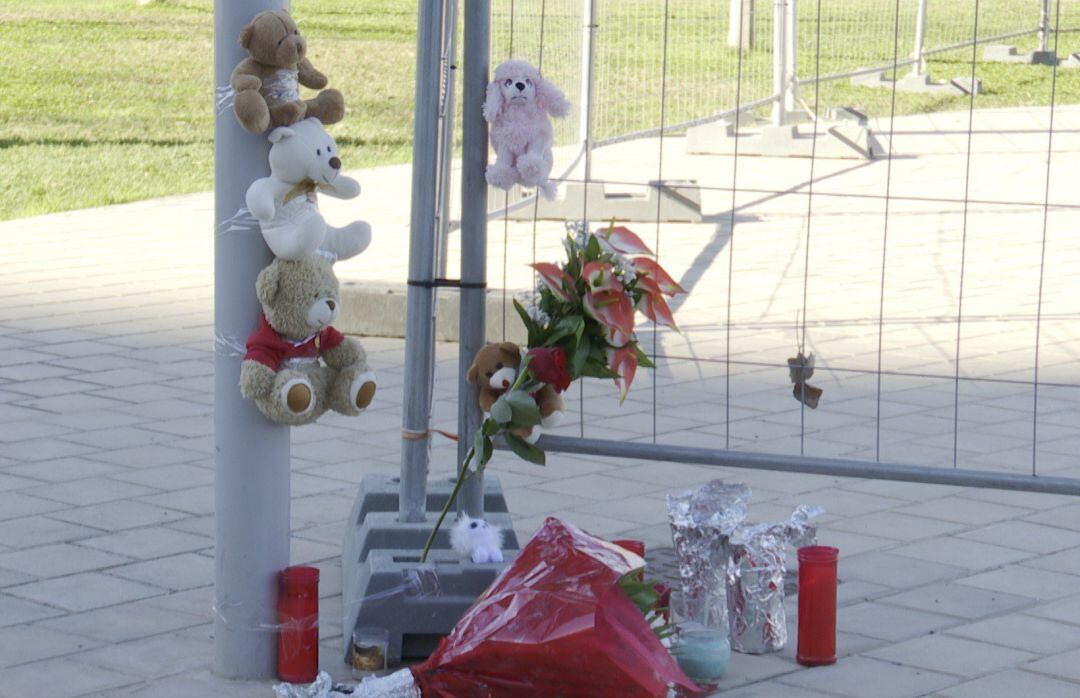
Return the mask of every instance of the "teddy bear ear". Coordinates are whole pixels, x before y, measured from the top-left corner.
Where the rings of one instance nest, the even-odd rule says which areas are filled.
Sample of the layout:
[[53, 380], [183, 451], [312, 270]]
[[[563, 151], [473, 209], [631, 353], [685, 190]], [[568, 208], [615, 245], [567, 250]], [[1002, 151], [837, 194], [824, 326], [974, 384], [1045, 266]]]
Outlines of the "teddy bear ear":
[[253, 20], [252, 22], [243, 27], [239, 35], [238, 43], [245, 49], [248, 49], [255, 33], [255, 23]]
[[295, 131], [288, 127], [278, 127], [269, 134], [268, 139], [270, 143], [275, 144], [286, 138], [296, 136]]
[[279, 290], [280, 282], [280, 266], [276, 263], [272, 263], [259, 273], [256, 283], [256, 294], [259, 301], [262, 305], [267, 306], [272, 304]]
[[478, 378], [479, 370], [478, 365], [474, 362], [468, 370], [467, 375], [467, 381], [471, 383], [476, 383]]
[[502, 342], [499, 346], [502, 350], [516, 355], [520, 355], [520, 350], [519, 346], [514, 343], [510, 342]]

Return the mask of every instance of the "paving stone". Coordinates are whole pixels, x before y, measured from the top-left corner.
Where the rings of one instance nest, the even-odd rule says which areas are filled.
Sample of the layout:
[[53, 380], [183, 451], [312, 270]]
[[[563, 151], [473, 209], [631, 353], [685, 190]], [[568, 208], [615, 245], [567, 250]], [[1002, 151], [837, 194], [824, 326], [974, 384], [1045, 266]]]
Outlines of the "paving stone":
[[879, 595], [876, 600], [884, 603], [967, 619], [982, 618], [1010, 610], [1032, 606], [1037, 602], [1033, 598], [995, 591], [990, 591], [952, 583], [940, 582], [886, 596]]
[[[141, 560], [147, 560], [185, 552], [189, 552], [211, 548], [214, 544], [213, 538], [183, 532], [165, 527], [151, 527], [124, 531], [104, 536], [80, 540], [80, 546], [106, 551]], [[0, 567], [4, 558], [0, 555]]]
[[75, 573], [101, 569], [129, 562], [130, 558], [66, 543], [30, 548], [14, 552], [0, 554], [0, 567], [41, 578], [57, 577]]
[[1016, 696], [1026, 696], [1042, 698], [1074, 698], [1077, 694], [1077, 685], [1017, 669], [1013, 669], [985, 676], [941, 691], [939, 695], [951, 698], [1016, 698]]
[[1018, 613], [1011, 614], [950, 628], [948, 634], [969, 638], [1044, 655], [1060, 652], [1064, 650], [1080, 647], [1080, 629], [1075, 626]]
[[8, 385], [8, 389], [12, 391], [37, 398], [85, 392], [92, 385], [81, 381], [64, 378], [48, 378]]
[[957, 683], [958, 678], [936, 672], [904, 666], [862, 657], [852, 657], [836, 664], [782, 676], [778, 680], [785, 684], [847, 696], [864, 697], [868, 687], [873, 686], [874, 696], [882, 698], [898, 698], [910, 696], [923, 696]]
[[4, 446], [4, 453], [6, 457], [27, 462], [43, 461], [71, 456], [76, 456], [93, 453], [99, 450], [95, 447], [66, 441], [56, 438], [39, 438], [9, 443]]
[[1052, 602], [1041, 604], [1025, 611], [1028, 614], [1080, 626], [1080, 595]]
[[538, 489], [597, 500], [603, 500], [615, 497], [625, 497], [657, 490], [656, 486], [650, 483], [645, 483], [597, 474], [551, 481], [537, 486]]
[[214, 512], [214, 494], [212, 486], [198, 487], [142, 497], [141, 501], [196, 515], [206, 515]]
[[926, 634], [957, 624], [956, 618], [899, 607], [877, 602], [865, 602], [843, 607], [838, 612], [838, 629], [847, 632], [895, 642]]
[[57, 631], [112, 644], [124, 642], [184, 629], [206, 623], [207, 613], [201, 617], [178, 611], [160, 608], [151, 604], [158, 597], [142, 601], [137, 601], [116, 606], [67, 615], [38, 622], [37, 625]]
[[0, 520], [12, 519], [37, 514], [51, 512], [67, 508], [67, 505], [16, 492], [0, 492]]
[[972, 525], [984, 525], [995, 522], [1017, 518], [1031, 512], [1025, 509], [978, 501], [953, 496], [907, 506], [897, 510], [901, 513]]
[[1022, 565], [1010, 565], [1010, 566], [957, 580], [957, 583], [987, 589], [1010, 592], [1022, 590], [1024, 594], [1043, 600], [1058, 598], [1074, 593], [1080, 586], [1080, 577], [1027, 567]]
[[1031, 553], [1009, 548], [946, 536], [893, 548], [890, 553], [903, 556], [962, 567], [972, 570], [983, 570], [1031, 557]]
[[106, 669], [75, 662], [67, 657], [50, 659], [6, 669], [4, 673], [4, 689], [12, 696], [30, 696], [39, 695], [44, 681], [48, 683], [48, 696], [58, 698], [72, 698], [103, 690], [114, 695], [117, 688], [132, 684], [135, 680], [130, 676]]
[[76, 506], [84, 506], [148, 495], [158, 492], [158, 490], [115, 480], [107, 477], [92, 477], [61, 483], [52, 483], [28, 489], [23, 492], [27, 494]]
[[943, 521], [900, 513], [890, 510], [837, 521], [829, 523], [830, 528], [895, 540], [910, 541], [939, 536], [963, 530], [966, 526], [960, 523]]
[[163, 593], [163, 589], [96, 572], [85, 573], [45, 580], [6, 589], [6, 593], [26, 599], [45, 603], [71, 611], [82, 611], [129, 602]]
[[1047, 675], [1056, 678], [1080, 683], [1080, 650], [1073, 650], [1041, 659], [1027, 664], [1023, 667], [1025, 670]]
[[163, 678], [179, 674], [188, 674], [196, 670], [209, 668], [212, 662], [213, 652], [213, 642], [197, 641], [178, 633], [170, 633], [149, 638], [144, 638], [82, 653], [73, 659], [80, 662], [101, 667], [146, 680]]
[[907, 666], [923, 668], [954, 675], [970, 678], [1020, 664], [1036, 658], [1034, 654], [1009, 648], [939, 634], [921, 637], [867, 652], [866, 656]]
[[9, 627], [32, 622], [55, 616], [61, 615], [65, 612], [55, 607], [8, 595], [7, 589], [0, 593], [0, 627]]
[[0, 443], [6, 443], [50, 437], [70, 433], [70, 429], [37, 419], [4, 423], [0, 433]]
[[268, 690], [267, 682], [251, 681], [231, 681], [214, 675], [208, 671], [171, 677], [149, 684], [142, 682], [129, 688], [114, 692], [109, 692], [93, 698], [113, 698], [118, 695], [127, 698], [189, 698], [207, 696], [228, 696], [228, 698], [265, 698]]
[[164, 466], [156, 468], [144, 468], [113, 473], [111, 479], [143, 486], [163, 491], [169, 491], [211, 485], [214, 479], [213, 469], [184, 464]]
[[199, 456], [188, 451], [174, 448], [161, 444], [156, 444], [105, 451], [91, 455], [93, 459], [131, 467], [153, 467], [188, 462]]
[[110, 573], [116, 576], [152, 585], [173, 591], [179, 591], [204, 586], [212, 582], [214, 578], [213, 563], [212, 558], [192, 553], [184, 553], [136, 563], [110, 569]]
[[859, 579], [896, 588], [908, 588], [940, 580], [955, 579], [969, 572], [961, 567], [919, 560], [886, 552], [870, 552], [849, 558], [841, 557], [839, 565], [839, 573], [842, 577]]
[[10, 667], [92, 649], [101, 644], [88, 638], [35, 625], [20, 625], [7, 628], [0, 635], [0, 667]]
[[137, 501], [123, 500], [61, 511], [52, 513], [50, 517], [106, 531], [116, 531], [145, 526], [158, 525], [184, 518], [184, 513]]
[[1036, 523], [1068, 529], [1074, 531], [1080, 531], [1080, 503], [1056, 508], [1049, 511], [1042, 512], [1026, 517], [1026, 520]]
[[167, 435], [148, 429], [133, 427], [120, 427], [66, 435], [66, 440], [76, 443], [92, 446], [98, 449], [114, 449], [140, 446], [159, 442], [169, 439]]
[[1036, 553], [1049, 553], [1080, 545], [1080, 532], [1023, 521], [1010, 521], [959, 533], [959, 537], [1013, 548]]

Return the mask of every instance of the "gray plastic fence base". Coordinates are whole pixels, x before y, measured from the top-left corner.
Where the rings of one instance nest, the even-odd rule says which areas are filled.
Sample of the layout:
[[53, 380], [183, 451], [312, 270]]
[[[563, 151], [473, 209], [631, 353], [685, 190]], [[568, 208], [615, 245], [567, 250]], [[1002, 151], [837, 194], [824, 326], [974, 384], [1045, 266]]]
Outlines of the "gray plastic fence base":
[[851, 77], [851, 85], [866, 87], [895, 88], [897, 92], [920, 93], [951, 95], [970, 94], [970, 90], [962, 83], [971, 81], [959, 78], [945, 82], [934, 82], [928, 74], [909, 73], [898, 80], [893, 80], [886, 78], [885, 70]]
[[700, 222], [702, 218], [700, 190], [695, 180], [651, 180], [644, 195], [621, 192], [609, 192], [602, 183], [565, 182], [559, 184], [559, 197], [551, 202], [540, 197], [538, 205], [529, 205], [510, 212], [508, 217], [513, 220], [533, 220], [534, 214], [538, 220], [579, 220], [585, 211], [592, 220], [607, 220], [656, 222], [658, 213], [660, 222]]
[[1063, 60], [1061, 62], [1059, 67], [1069, 69], [1073, 69], [1080, 68], [1080, 52], [1071, 54]]
[[1058, 64], [1058, 59], [1055, 51], [1043, 51], [1037, 50], [1026, 53], [1019, 53], [1015, 46], [1009, 45], [991, 44], [984, 47], [983, 61], [1043, 65], [1054, 66]]
[[402, 593], [391, 594], [375, 599], [370, 598], [400, 587], [406, 572], [419, 566], [419, 556], [435, 519], [448, 497], [453, 484], [449, 479], [429, 482], [427, 504], [428, 520], [420, 523], [402, 523], [398, 521], [398, 478], [376, 475], [363, 477], [344, 538], [342, 567], [343, 621], [343, 649], [345, 662], [351, 665], [351, 636], [356, 627], [371, 626], [389, 630], [388, 662], [393, 665], [426, 657], [518, 551], [519, 546], [498, 480], [490, 475], [485, 477], [485, 518], [504, 530], [504, 563], [478, 564], [462, 560], [456, 552], [449, 550], [448, 532], [453, 518], [451, 513], [441, 528], [427, 562], [436, 567], [442, 591], [438, 596], [417, 597]]
[[868, 128], [859, 125], [857, 120], [847, 120], [827, 127], [825, 133], [819, 133], [816, 139], [809, 133], [800, 133], [797, 125], [763, 127], [756, 133], [737, 133], [732, 125], [719, 122], [692, 127], [687, 134], [687, 152], [691, 154], [706, 154], [733, 155], [737, 151], [739, 156], [811, 157], [835, 159], [873, 159], [885, 153], [884, 149]]

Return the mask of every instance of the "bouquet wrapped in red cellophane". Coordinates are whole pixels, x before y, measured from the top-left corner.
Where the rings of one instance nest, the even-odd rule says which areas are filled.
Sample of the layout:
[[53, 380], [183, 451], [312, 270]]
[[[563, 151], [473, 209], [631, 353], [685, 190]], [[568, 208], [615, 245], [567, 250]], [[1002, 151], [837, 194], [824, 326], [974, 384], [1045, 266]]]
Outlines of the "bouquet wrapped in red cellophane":
[[619, 581], [643, 568], [644, 560], [630, 551], [590, 535], [555, 518], [550, 518], [470, 609], [427, 661], [410, 669], [423, 698], [531, 698], [611, 696], [626, 698], [666, 697], [670, 686], [681, 695], [699, 694], [702, 690], [686, 677], [633, 601], [622, 591]]

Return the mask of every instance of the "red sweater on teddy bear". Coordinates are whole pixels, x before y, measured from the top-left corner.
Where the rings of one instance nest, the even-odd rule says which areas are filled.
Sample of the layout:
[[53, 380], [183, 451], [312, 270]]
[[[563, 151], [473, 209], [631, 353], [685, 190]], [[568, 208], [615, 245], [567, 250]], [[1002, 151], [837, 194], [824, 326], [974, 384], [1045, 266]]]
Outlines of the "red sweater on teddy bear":
[[317, 360], [322, 351], [333, 349], [344, 341], [344, 335], [332, 327], [327, 327], [320, 332], [299, 342], [294, 342], [282, 337], [270, 326], [265, 315], [261, 315], [258, 329], [247, 340], [244, 360], [253, 360], [263, 364], [275, 371], [279, 370], [281, 364], [291, 359], [308, 359]]

